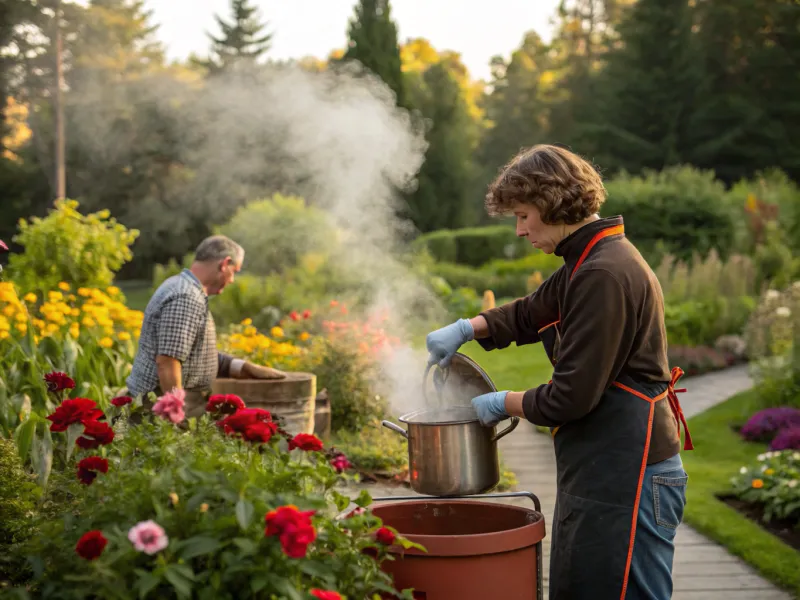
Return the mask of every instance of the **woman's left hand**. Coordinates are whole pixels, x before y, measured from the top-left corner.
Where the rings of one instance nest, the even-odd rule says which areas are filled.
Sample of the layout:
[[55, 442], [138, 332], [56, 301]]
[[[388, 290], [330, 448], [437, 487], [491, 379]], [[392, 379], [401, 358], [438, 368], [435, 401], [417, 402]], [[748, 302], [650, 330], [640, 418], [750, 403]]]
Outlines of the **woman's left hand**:
[[500, 391], [498, 392], [492, 392], [476, 397], [472, 399], [472, 404], [476, 411], [478, 418], [482, 425], [489, 427], [493, 426], [510, 416], [506, 411], [505, 406], [505, 401], [508, 391]]

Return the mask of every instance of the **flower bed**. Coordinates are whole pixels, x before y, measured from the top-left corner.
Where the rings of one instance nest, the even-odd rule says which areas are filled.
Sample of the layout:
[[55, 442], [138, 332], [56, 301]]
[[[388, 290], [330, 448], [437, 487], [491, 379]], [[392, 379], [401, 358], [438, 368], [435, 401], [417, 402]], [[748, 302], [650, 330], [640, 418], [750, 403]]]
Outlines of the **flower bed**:
[[[273, 598], [365, 598], [380, 593], [411, 599], [410, 591], [400, 595], [380, 568], [389, 544], [411, 545], [368, 511], [358, 511], [345, 518], [336, 518], [352, 501], [335, 490], [350, 464], [343, 455], [325, 449], [316, 437], [302, 434], [293, 437], [276, 426], [267, 410], [246, 408], [241, 398], [211, 397], [204, 417], [186, 422], [181, 415], [182, 397], [179, 391], [164, 396], [138, 426], [128, 424], [129, 415], [142, 409], [127, 398], [114, 399], [105, 413], [90, 399], [65, 399], [49, 416], [55, 466], [29, 538], [2, 553], [30, 559], [31, 570], [24, 572], [27, 590], [41, 598], [116, 597], [122, 588], [142, 598]], [[364, 492], [356, 502], [361, 507], [369, 506], [370, 496]]]

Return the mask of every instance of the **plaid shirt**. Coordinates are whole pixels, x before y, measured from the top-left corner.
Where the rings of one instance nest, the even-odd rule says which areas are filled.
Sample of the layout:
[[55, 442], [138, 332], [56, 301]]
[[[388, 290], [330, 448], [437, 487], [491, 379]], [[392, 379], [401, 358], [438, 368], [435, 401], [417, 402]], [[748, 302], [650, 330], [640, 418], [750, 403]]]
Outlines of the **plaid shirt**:
[[169, 278], [160, 285], [146, 307], [137, 353], [127, 384], [129, 393], [134, 396], [144, 395], [156, 389], [159, 385], [156, 360], [157, 355], [171, 356], [181, 362], [183, 387], [188, 390], [209, 388], [228, 357], [218, 354], [216, 347], [216, 332], [213, 318], [208, 307], [208, 297], [199, 281], [189, 270], [185, 269], [178, 275]]

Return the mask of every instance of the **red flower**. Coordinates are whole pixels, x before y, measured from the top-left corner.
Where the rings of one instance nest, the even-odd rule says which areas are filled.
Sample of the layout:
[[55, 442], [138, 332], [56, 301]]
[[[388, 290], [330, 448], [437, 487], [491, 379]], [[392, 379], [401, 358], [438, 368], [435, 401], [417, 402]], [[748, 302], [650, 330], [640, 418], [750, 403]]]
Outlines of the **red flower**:
[[100, 530], [93, 530], [84, 534], [79, 540], [76, 545], [75, 552], [81, 557], [87, 560], [93, 560], [99, 557], [102, 553], [108, 542]]
[[338, 474], [349, 468], [353, 466], [346, 457], [345, 455], [341, 454], [333, 458], [330, 462], [331, 466], [335, 469]]
[[311, 317], [311, 313], [310, 310], [307, 309], [303, 311], [302, 316], [303, 319], [308, 319]]
[[268, 513], [265, 517], [266, 526], [265, 531], [265, 536], [279, 536], [282, 549], [285, 554], [292, 558], [301, 558], [305, 557], [308, 545], [316, 539], [316, 531], [311, 521], [311, 517], [316, 511], [299, 511], [297, 507], [292, 505], [286, 505]]
[[108, 473], [108, 461], [104, 458], [96, 456], [88, 456], [79, 461], [77, 475], [79, 480], [86, 485], [90, 485], [97, 476], [97, 472]]
[[73, 389], [75, 386], [75, 382], [66, 373], [60, 372], [52, 372], [44, 375], [44, 379], [47, 385], [48, 391], [52, 392], [56, 392], [68, 389]]
[[7, 245], [1, 240], [0, 241], [0, 250], [5, 251], [9, 251], [9, 249]]
[[266, 423], [259, 421], [246, 426], [241, 436], [247, 441], [252, 442], [258, 442], [265, 443], [269, 442], [272, 436], [276, 433], [278, 428], [276, 424], [272, 422]]
[[84, 423], [84, 430], [82, 436], [76, 439], [76, 443], [80, 448], [87, 449], [94, 449], [102, 445], [109, 445], [113, 440], [115, 435], [113, 429], [106, 423], [98, 421], [89, 421]]
[[111, 400], [111, 404], [117, 407], [121, 407], [132, 403], [132, 398], [128, 396], [122, 396], [120, 397], [116, 397]]
[[52, 424], [50, 430], [53, 432], [61, 432], [66, 431], [69, 426], [73, 424], [81, 423], [85, 424], [94, 421], [103, 416], [103, 412], [97, 406], [93, 400], [85, 398], [65, 399], [56, 409], [54, 413], [46, 417]]
[[246, 408], [242, 399], [234, 394], [228, 394], [226, 395], [220, 394], [210, 396], [206, 406], [206, 411], [212, 413], [218, 412], [222, 414], [232, 414], [239, 410]]
[[376, 540], [380, 543], [388, 546], [392, 544], [396, 537], [392, 531], [385, 527], [381, 527], [376, 531], [375, 536]]
[[341, 596], [338, 592], [321, 590], [317, 588], [310, 590], [310, 594], [316, 598], [320, 600], [342, 600]]
[[289, 451], [298, 448], [305, 451], [319, 451], [323, 449], [323, 443], [315, 435], [311, 434], [299, 433], [293, 439], [289, 441], [288, 447]]
[[291, 311], [289, 314], [289, 316], [292, 321], [297, 321], [299, 320], [299, 316], [297, 312], [295, 311]]
[[218, 426], [222, 427], [224, 432], [229, 435], [242, 434], [248, 426], [258, 422], [265, 423], [271, 422], [271, 415], [269, 411], [257, 408], [245, 408], [238, 410], [233, 414], [217, 422]]

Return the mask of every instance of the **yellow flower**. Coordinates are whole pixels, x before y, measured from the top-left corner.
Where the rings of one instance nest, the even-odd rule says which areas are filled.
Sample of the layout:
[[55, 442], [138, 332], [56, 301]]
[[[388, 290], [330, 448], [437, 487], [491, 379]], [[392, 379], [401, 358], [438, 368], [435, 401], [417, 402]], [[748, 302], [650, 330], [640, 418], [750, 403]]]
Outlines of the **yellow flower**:
[[173, 505], [177, 505], [179, 501], [179, 498], [176, 492], [170, 492], [169, 497]]
[[73, 323], [70, 327], [69, 332], [70, 334], [73, 338], [78, 339], [80, 335], [80, 328], [78, 324], [79, 323]]
[[91, 291], [89, 289], [81, 287], [77, 289], [78, 295], [79, 295], [83, 297], [88, 297], [91, 295]]
[[8, 331], [0, 331], [0, 340], [3, 340], [9, 338], [9, 334]]
[[774, 469], [770, 468], [769, 468], [765, 470], [765, 475], [769, 476], [774, 474]]
[[61, 292], [57, 291], [52, 291], [48, 292], [48, 298], [50, 302], [55, 302], [59, 301], [63, 299], [63, 295]]
[[119, 340], [124, 341], [128, 341], [131, 339], [131, 335], [127, 332], [123, 332], [125, 331], [119, 333], [118, 338]]
[[200, 506], [200, 512], [203, 513], [207, 512], [209, 508], [209, 505], [206, 503], [202, 503]]
[[111, 348], [113, 345], [113, 341], [112, 339], [108, 337], [104, 337], [99, 341], [99, 345], [104, 348]]
[[257, 333], [257, 329], [251, 326], [249, 326], [245, 328], [244, 333], [245, 335], [250, 336], [255, 336]]
[[12, 305], [7, 305], [3, 310], [3, 314], [7, 316], [11, 316], [15, 314], [16, 310], [16, 308]]
[[45, 329], [47, 333], [51, 334], [57, 331], [58, 331], [59, 327], [56, 324], [52, 323], [48, 323]]
[[82, 319], [81, 323], [86, 327], [91, 327], [95, 326], [95, 322], [91, 317], [87, 316], [86, 316]]
[[270, 331], [271, 336], [276, 338], [284, 336], [284, 332], [282, 328], [277, 326], [274, 326]]
[[27, 320], [27, 315], [21, 312], [19, 312], [14, 317], [16, 321], [21, 322], [26, 322]]
[[310, 334], [307, 332], [302, 332], [299, 337], [300, 340], [302, 341], [306, 341], [310, 338]]
[[23, 334], [27, 332], [27, 324], [25, 323], [16, 323], [15, 328]]
[[242, 321], [241, 320], [241, 325], [248, 326], [252, 325], [252, 319], [248, 318], [247, 318]]
[[8, 331], [10, 328], [10, 324], [8, 320], [5, 316], [0, 315], [0, 331]]
[[114, 286], [109, 286], [106, 290], [107, 293], [112, 296], [116, 296], [116, 295], [120, 294], [120, 290], [118, 287]]
[[68, 291], [70, 290], [70, 286], [68, 283], [61, 281], [63, 282], [58, 283], [58, 288], [63, 291]]
[[35, 303], [37, 300], [37, 296], [33, 293], [29, 293], [24, 296], [24, 300], [29, 303]]

